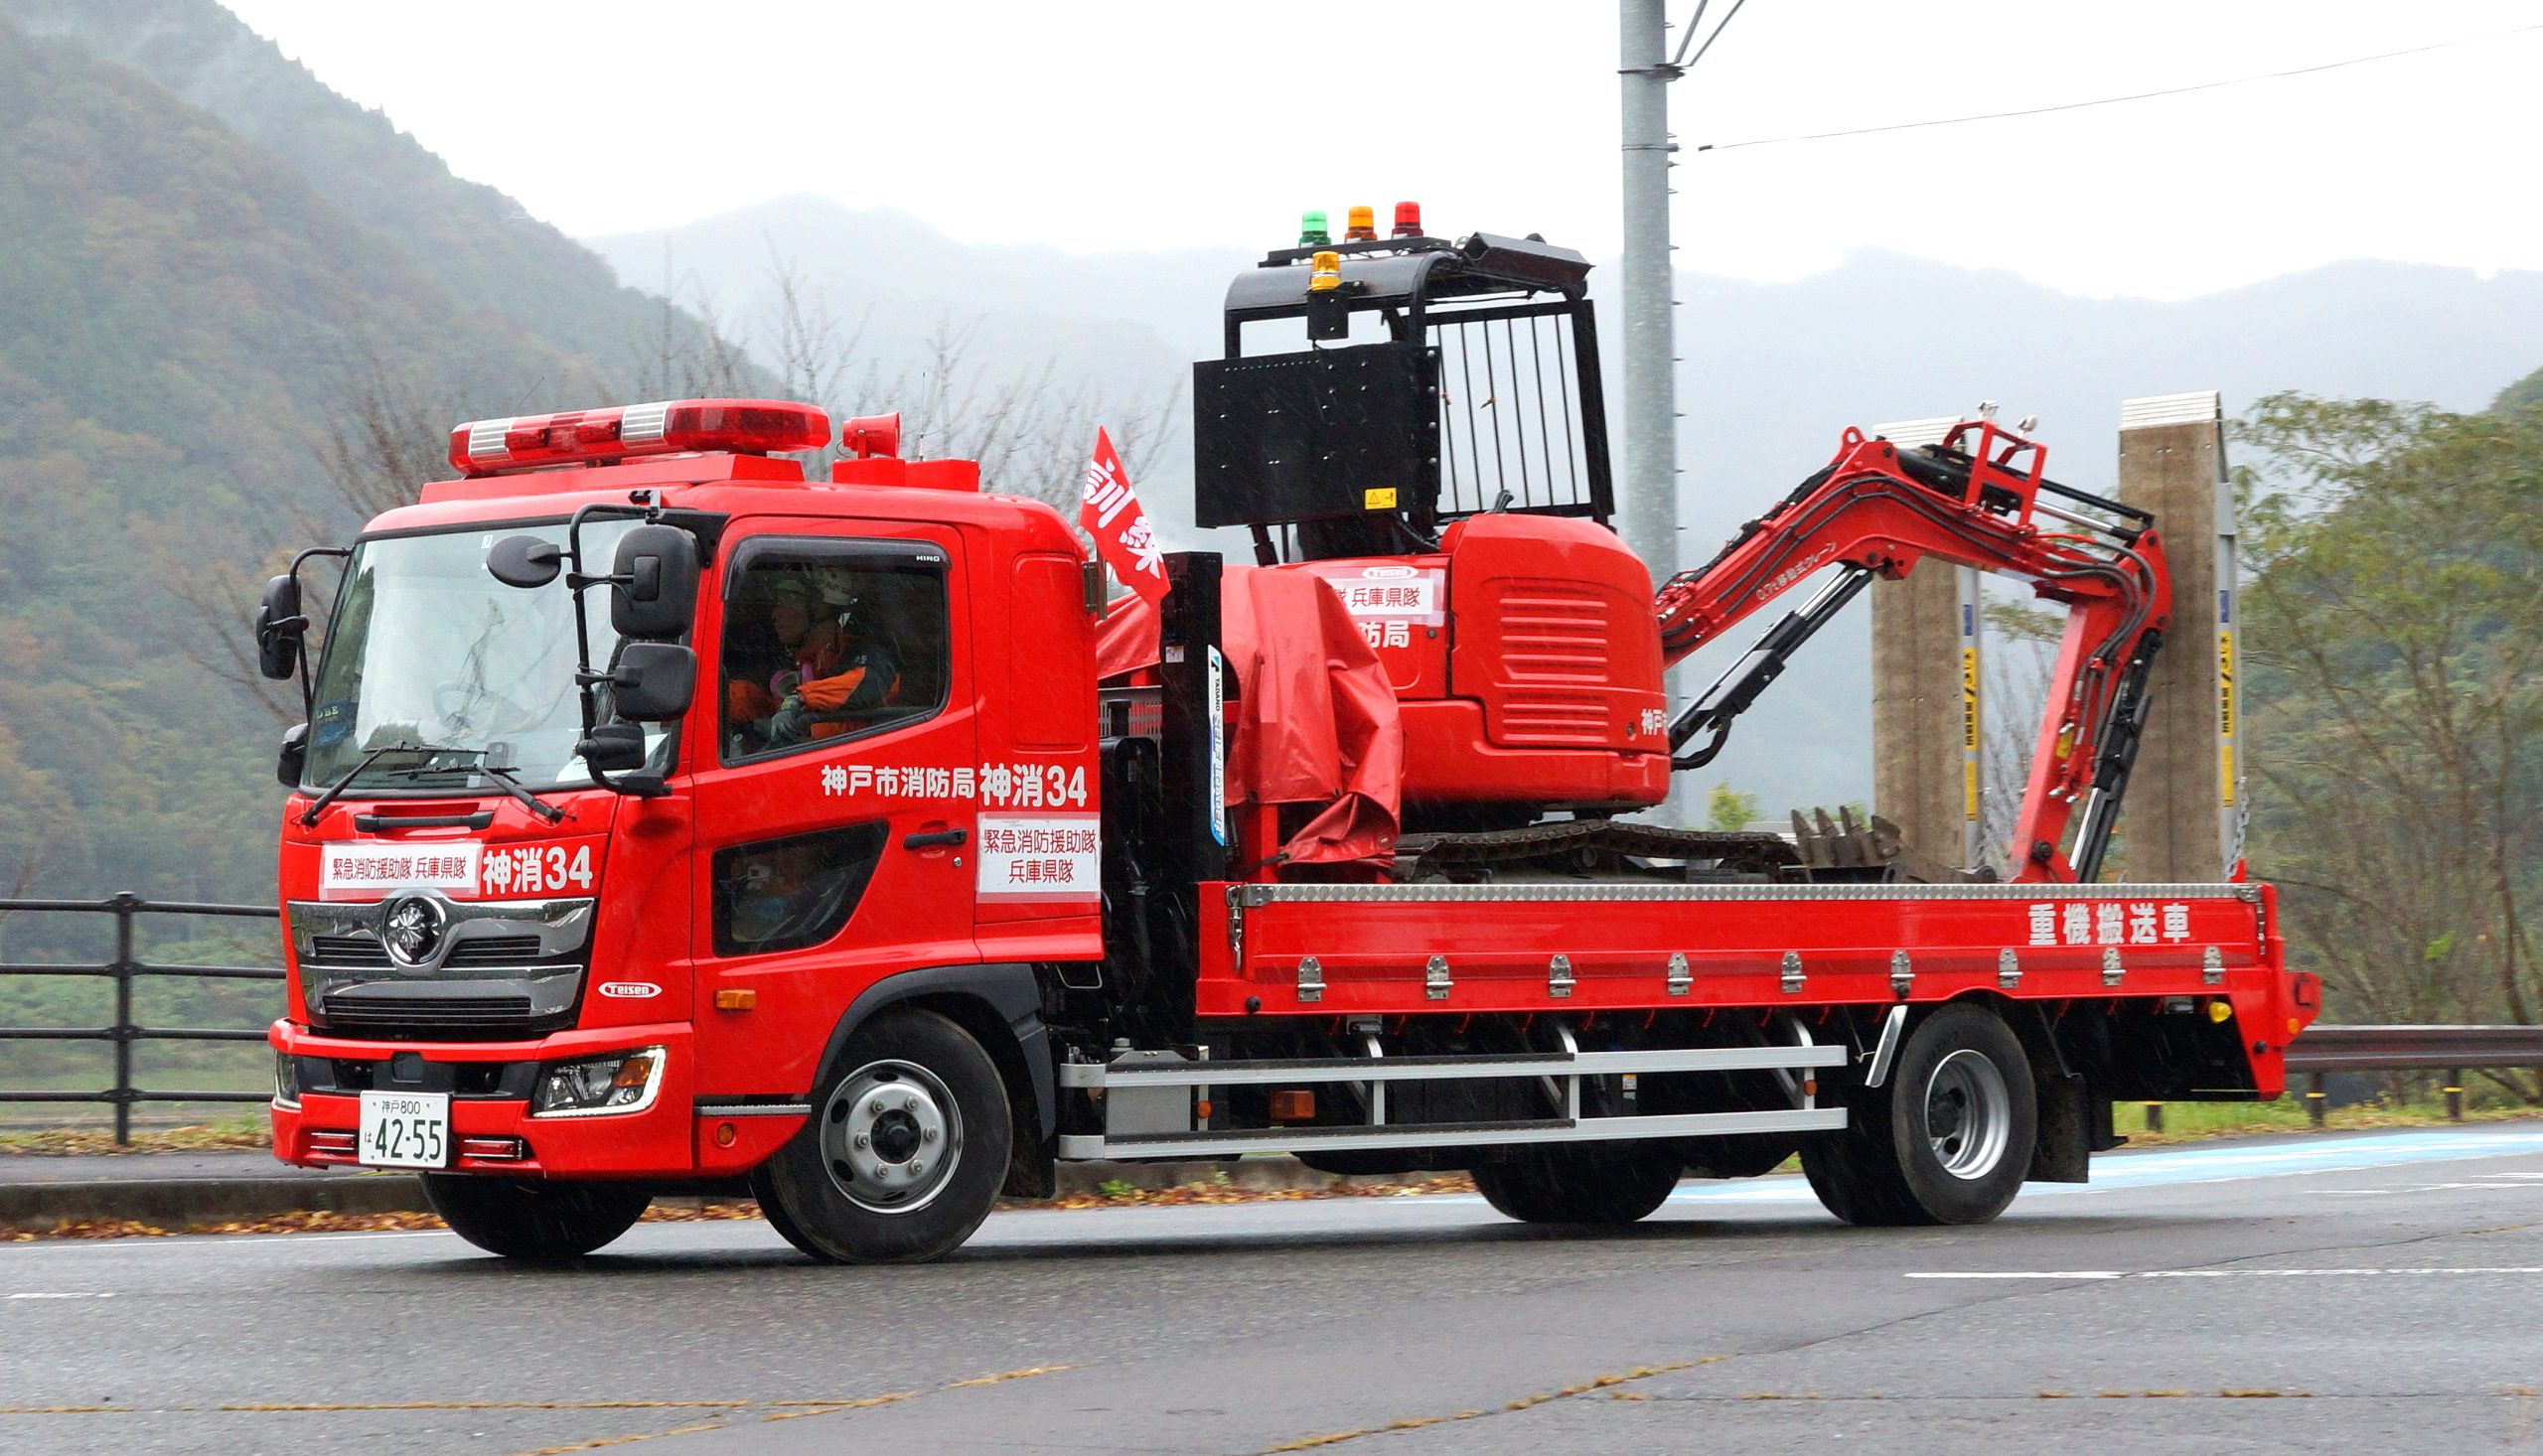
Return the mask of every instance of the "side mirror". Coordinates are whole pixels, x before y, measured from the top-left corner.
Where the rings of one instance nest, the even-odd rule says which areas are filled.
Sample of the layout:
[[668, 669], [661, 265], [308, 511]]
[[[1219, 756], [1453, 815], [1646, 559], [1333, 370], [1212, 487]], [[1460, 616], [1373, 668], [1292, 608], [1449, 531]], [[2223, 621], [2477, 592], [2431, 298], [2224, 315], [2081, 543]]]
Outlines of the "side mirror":
[[276, 773], [278, 782], [286, 789], [297, 789], [303, 781], [307, 748], [308, 723], [294, 725], [285, 731], [279, 748]]
[[624, 644], [609, 678], [615, 716], [633, 723], [669, 722], [685, 714], [693, 698], [696, 660], [693, 651], [681, 645], [637, 641]]
[[486, 561], [487, 571], [503, 584], [520, 589], [530, 589], [546, 585], [557, 577], [562, 567], [563, 551], [559, 545], [532, 535], [518, 534], [500, 539], [489, 549]]
[[611, 594], [612, 624], [620, 638], [638, 642], [668, 643], [686, 633], [693, 617], [700, 569], [693, 537], [679, 528], [658, 524], [634, 525], [619, 541], [612, 574], [619, 579]]
[[619, 722], [596, 726], [590, 735], [575, 745], [575, 752], [595, 774], [633, 772], [644, 767], [648, 756], [643, 729], [635, 723]]
[[268, 579], [253, 623], [260, 674], [267, 679], [284, 680], [293, 677], [300, 664], [307, 619], [302, 615], [300, 586], [295, 576], [286, 573]]

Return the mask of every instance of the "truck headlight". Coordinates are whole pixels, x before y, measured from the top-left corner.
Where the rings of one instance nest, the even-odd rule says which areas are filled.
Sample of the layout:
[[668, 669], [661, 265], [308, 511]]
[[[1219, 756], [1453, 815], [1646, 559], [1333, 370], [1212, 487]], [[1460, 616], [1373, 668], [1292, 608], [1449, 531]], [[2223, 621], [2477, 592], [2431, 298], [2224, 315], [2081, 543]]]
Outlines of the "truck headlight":
[[274, 1073], [274, 1101], [276, 1105], [289, 1108], [299, 1106], [300, 1098], [296, 1058], [289, 1054], [276, 1053]]
[[532, 1116], [566, 1116], [632, 1113], [651, 1107], [659, 1092], [666, 1049], [660, 1046], [558, 1064], [543, 1069], [531, 1099]]

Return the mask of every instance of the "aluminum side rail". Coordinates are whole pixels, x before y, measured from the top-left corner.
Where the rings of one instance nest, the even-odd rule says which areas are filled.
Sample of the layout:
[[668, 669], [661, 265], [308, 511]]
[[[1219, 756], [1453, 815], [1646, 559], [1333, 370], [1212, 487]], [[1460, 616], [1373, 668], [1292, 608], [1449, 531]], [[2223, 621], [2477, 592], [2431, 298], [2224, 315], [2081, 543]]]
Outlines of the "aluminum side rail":
[[1079, 1090], [1168, 1086], [1209, 1087], [1387, 1082], [1514, 1077], [1563, 1077], [1681, 1072], [1714, 1072], [1837, 1067], [1846, 1061], [1845, 1049], [1834, 1045], [1595, 1052], [1542, 1056], [1444, 1056], [1363, 1060], [1329, 1059], [1119, 1065], [1080, 1063], [1060, 1066], [1060, 1086]]
[[[1106, 1133], [1062, 1135], [1058, 1156], [1071, 1160], [1149, 1157], [1202, 1157], [1333, 1149], [1409, 1149], [1831, 1130], [1846, 1126], [1846, 1110], [1816, 1106], [1816, 1079], [1794, 1076], [1846, 1064], [1846, 1047], [1812, 1045], [1796, 1023], [1799, 1045], [1471, 1056], [1287, 1059], [1229, 1062], [1193, 1061], [1150, 1053], [1104, 1064], [1064, 1064], [1059, 1071], [1063, 1088], [1105, 1092]], [[1785, 1076], [1798, 1103], [1791, 1108], [1672, 1114], [1584, 1114], [1581, 1078], [1588, 1078], [1767, 1070]], [[1387, 1121], [1386, 1084], [1449, 1080], [1513, 1080], [1540, 1084], [1561, 1105], [1562, 1116], [1448, 1123], [1395, 1123]], [[1354, 1084], [1368, 1089], [1366, 1123], [1213, 1129], [1195, 1110], [1217, 1087]]]

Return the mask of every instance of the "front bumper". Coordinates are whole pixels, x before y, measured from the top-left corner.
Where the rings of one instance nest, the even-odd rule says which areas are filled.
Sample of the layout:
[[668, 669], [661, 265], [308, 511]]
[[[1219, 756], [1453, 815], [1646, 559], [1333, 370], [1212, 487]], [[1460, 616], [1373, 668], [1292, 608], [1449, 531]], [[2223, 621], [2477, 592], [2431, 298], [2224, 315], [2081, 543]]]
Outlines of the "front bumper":
[[[304, 1078], [298, 1103], [270, 1106], [275, 1155], [284, 1162], [307, 1166], [354, 1166], [361, 1087], [386, 1091], [449, 1091], [456, 1172], [581, 1180], [680, 1180], [729, 1176], [748, 1171], [791, 1135], [802, 1117], [734, 1116], [695, 1106], [693, 1031], [681, 1022], [561, 1032], [535, 1041], [452, 1044], [373, 1041], [322, 1034], [279, 1020], [268, 1031], [273, 1049], [327, 1075]], [[533, 1117], [526, 1095], [537, 1065], [652, 1046], [666, 1048], [662, 1085], [649, 1107], [626, 1113]]]

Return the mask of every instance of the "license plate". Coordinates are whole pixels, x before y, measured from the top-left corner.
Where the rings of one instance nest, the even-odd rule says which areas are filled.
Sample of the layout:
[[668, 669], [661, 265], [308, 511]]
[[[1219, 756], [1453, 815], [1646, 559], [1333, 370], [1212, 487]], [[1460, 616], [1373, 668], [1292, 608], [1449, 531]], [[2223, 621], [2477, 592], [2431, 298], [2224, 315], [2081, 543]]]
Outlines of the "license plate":
[[368, 1166], [443, 1169], [451, 1165], [450, 1094], [366, 1092], [361, 1093], [357, 1161]]

